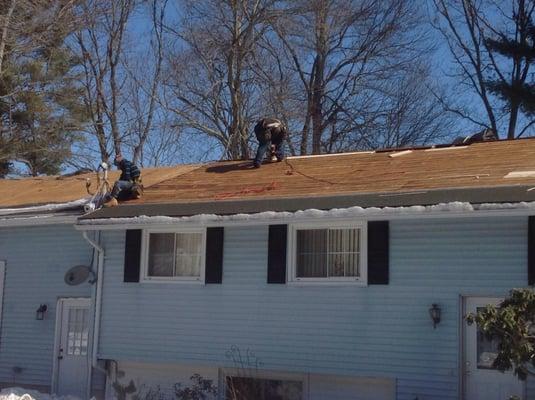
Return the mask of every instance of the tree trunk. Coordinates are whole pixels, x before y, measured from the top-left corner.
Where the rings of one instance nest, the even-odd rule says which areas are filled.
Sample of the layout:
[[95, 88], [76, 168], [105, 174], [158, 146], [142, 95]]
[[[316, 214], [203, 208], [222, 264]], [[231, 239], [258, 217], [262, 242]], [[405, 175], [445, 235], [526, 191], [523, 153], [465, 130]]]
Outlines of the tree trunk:
[[8, 30], [12, 14], [13, 14], [16, 3], [16, 0], [11, 0], [9, 8], [4, 18], [4, 23], [2, 29], [2, 33], [0, 39], [0, 77], [3, 73], [2, 67], [3, 69], [3, 62], [8, 33]]
[[311, 99], [312, 103], [312, 154], [321, 154], [321, 142], [323, 130], [323, 110], [322, 105], [325, 87], [324, 77], [325, 73], [326, 54], [327, 44], [327, 13], [328, 15], [327, 5], [322, 5], [316, 12], [316, 54], [313, 71], [314, 71], [314, 76]]

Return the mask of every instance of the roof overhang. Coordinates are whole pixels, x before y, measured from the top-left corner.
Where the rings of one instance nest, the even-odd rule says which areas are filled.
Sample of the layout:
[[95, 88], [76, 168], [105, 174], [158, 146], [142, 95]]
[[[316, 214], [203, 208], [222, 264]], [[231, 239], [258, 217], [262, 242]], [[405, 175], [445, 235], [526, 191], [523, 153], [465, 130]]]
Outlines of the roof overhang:
[[429, 205], [456, 202], [465, 202], [473, 204], [492, 203], [535, 202], [535, 191], [531, 191], [531, 186], [521, 186], [511, 186], [428, 190], [405, 192], [350, 194], [345, 195], [306, 197], [223, 200], [161, 204], [130, 204], [124, 203], [117, 207], [103, 208], [81, 217], [81, 220], [112, 218], [129, 218], [139, 216], [160, 216], [181, 217], [205, 214], [227, 215], [260, 213], [268, 211], [283, 212], [293, 212], [306, 209], [326, 210], [336, 208], [347, 208], [357, 206], [364, 208], [377, 207], [401, 207], [417, 205]]
[[360, 218], [370, 220], [457, 217], [530, 215], [535, 214], [535, 194], [526, 185], [512, 187], [442, 190], [376, 195], [355, 195], [291, 199], [251, 200], [155, 205], [124, 205], [110, 209], [103, 209], [80, 218], [76, 228], [81, 230], [120, 229], [166, 226], [170, 224], [221, 225], [257, 225], [312, 220], [324, 217], [335, 219]]
[[0, 217], [0, 228], [11, 227], [22, 227], [52, 225], [75, 225], [80, 214], [78, 212], [77, 214], [59, 215], [14, 215], [7, 217]]

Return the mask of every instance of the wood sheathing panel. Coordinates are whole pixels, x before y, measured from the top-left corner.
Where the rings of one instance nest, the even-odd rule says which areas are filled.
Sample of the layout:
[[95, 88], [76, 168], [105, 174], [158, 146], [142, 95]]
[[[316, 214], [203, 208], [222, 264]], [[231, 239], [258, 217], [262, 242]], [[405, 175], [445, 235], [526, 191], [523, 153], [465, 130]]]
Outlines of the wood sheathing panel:
[[504, 178], [509, 172], [535, 170], [535, 139], [520, 140], [479, 143], [453, 149], [442, 150], [417, 149], [398, 157], [389, 157], [395, 152], [367, 152], [314, 157], [290, 158], [285, 162], [264, 164], [260, 169], [250, 169], [250, 162], [242, 161], [220, 162], [206, 165], [182, 175], [165, 180], [148, 188], [143, 198], [129, 204], [172, 203], [248, 199], [323, 196], [344, 194], [385, 193], [399, 193], [438, 189], [526, 185], [535, 185], [535, 177]]
[[[145, 186], [145, 194], [140, 200], [126, 202], [131, 205], [142, 204], [164, 204], [232, 200], [292, 198], [375, 193], [403, 193], [439, 189], [468, 188], [490, 188], [500, 186], [535, 185], [535, 178], [527, 174], [514, 178], [503, 178], [513, 171], [535, 171], [535, 138], [522, 140], [478, 143], [462, 147], [436, 150], [417, 149], [395, 157], [390, 157], [396, 151], [370, 152], [290, 158], [285, 162], [266, 163], [259, 169], [252, 169], [250, 161], [217, 162], [204, 165], [191, 165], [163, 168], [145, 169], [142, 174]], [[14, 180], [0, 180], [0, 207], [64, 202], [78, 199], [85, 196], [85, 181], [88, 176], [95, 182], [94, 174], [87, 174], [68, 178], [54, 177]], [[116, 171], [111, 174], [111, 183], [118, 176]]]
[[[88, 173], [70, 177], [54, 176], [33, 178], [15, 179], [0, 179], [0, 208], [11, 207], [19, 207], [43, 204], [63, 203], [80, 199], [88, 196], [85, 185], [87, 177], [91, 179], [92, 185], [90, 189], [94, 191], [96, 184], [96, 177], [95, 173]], [[154, 184], [190, 171], [199, 165], [183, 165], [181, 166], [158, 168], [147, 168], [142, 170], [142, 178], [145, 187], [149, 187]], [[109, 180], [111, 184], [119, 177], [119, 172], [114, 170], [109, 173]]]

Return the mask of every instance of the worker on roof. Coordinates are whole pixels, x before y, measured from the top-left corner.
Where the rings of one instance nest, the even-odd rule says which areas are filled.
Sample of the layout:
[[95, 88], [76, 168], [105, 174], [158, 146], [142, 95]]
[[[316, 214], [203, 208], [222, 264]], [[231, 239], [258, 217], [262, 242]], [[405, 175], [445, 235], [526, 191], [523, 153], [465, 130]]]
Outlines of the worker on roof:
[[284, 160], [284, 141], [286, 138], [288, 133], [286, 128], [279, 119], [272, 118], [262, 118], [255, 124], [254, 131], [259, 144], [254, 162], [254, 167], [259, 168], [265, 156], [268, 149], [270, 149], [270, 153], [271, 157], [275, 156], [278, 162]]
[[104, 204], [105, 207], [112, 207], [118, 205], [118, 198], [139, 198], [141, 194], [140, 183], [140, 170], [135, 164], [130, 161], [125, 159], [119, 152], [114, 159], [114, 164], [122, 171], [118, 181], [116, 181], [110, 194], [108, 195]]

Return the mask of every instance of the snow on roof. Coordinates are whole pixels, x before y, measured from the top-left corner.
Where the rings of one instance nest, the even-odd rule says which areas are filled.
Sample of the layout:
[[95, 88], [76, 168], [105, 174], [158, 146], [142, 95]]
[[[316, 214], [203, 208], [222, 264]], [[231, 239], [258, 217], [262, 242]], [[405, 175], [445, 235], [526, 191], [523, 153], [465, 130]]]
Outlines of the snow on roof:
[[323, 218], [337, 219], [354, 218], [387, 218], [403, 216], [408, 217], [415, 217], [444, 215], [475, 214], [480, 211], [523, 211], [532, 212], [535, 208], [535, 202], [505, 203], [487, 203], [475, 205], [467, 202], [452, 202], [433, 205], [418, 205], [403, 207], [375, 207], [365, 208], [356, 206], [354, 207], [326, 210], [310, 209], [293, 212], [279, 212], [269, 211], [252, 214], [218, 215], [214, 214], [207, 214], [179, 217], [157, 216], [142, 216], [126, 218], [112, 218], [79, 220], [78, 225], [80, 229], [89, 229], [93, 226], [97, 229], [102, 226], [125, 225], [141, 225], [150, 224], [163, 225], [181, 223], [210, 224], [221, 222], [236, 222], [240, 223], [255, 222], [269, 222], [275, 220], [291, 220], [296, 222], [311, 219], [317, 220]]
[[68, 210], [80, 207], [82, 207], [89, 202], [89, 197], [63, 203], [57, 203], [47, 204], [39, 206], [35, 206], [15, 208], [8, 208], [0, 209], [0, 216], [12, 215], [16, 214], [39, 213], [54, 212]]

